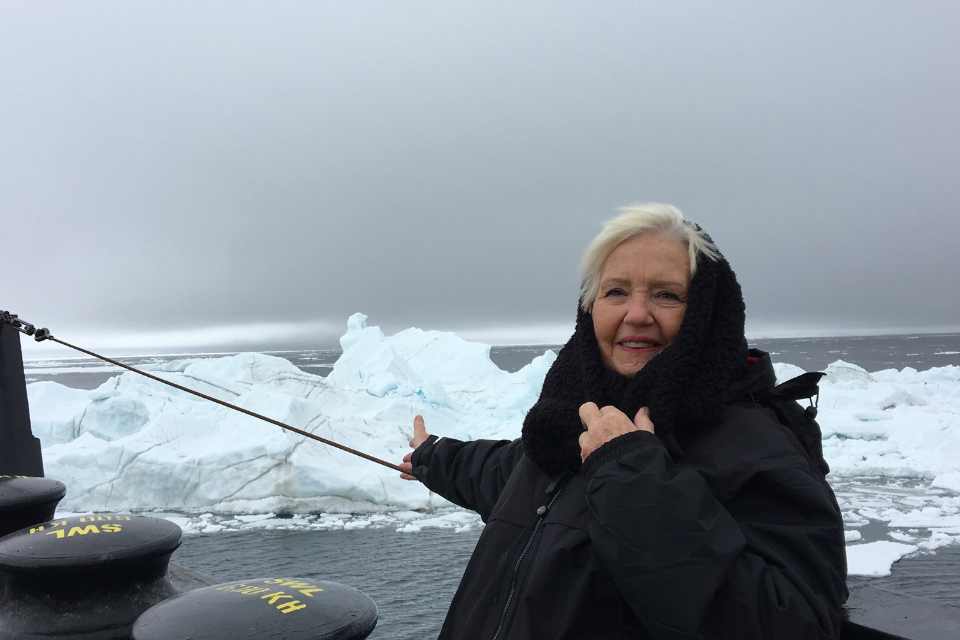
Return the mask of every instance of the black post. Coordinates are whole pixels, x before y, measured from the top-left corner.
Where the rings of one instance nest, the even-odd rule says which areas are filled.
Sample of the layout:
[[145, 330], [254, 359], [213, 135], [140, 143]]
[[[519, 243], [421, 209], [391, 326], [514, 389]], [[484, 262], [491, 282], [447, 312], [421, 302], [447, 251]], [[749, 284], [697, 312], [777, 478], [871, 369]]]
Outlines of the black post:
[[20, 339], [20, 333], [13, 327], [5, 323], [0, 323], [0, 475], [17, 475], [43, 477], [43, 468], [40, 441], [32, 435]]

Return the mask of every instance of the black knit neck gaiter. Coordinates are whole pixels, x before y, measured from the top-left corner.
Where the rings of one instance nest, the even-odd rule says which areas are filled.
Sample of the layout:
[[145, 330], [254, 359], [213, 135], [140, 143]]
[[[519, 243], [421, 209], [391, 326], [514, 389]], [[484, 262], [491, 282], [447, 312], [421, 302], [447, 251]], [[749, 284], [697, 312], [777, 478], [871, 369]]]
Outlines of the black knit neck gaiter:
[[580, 405], [591, 400], [601, 406], [614, 405], [632, 419], [641, 407], [648, 406], [657, 435], [662, 438], [709, 428], [724, 407], [726, 388], [743, 373], [748, 349], [744, 335], [744, 305], [740, 287], [727, 261], [700, 258], [696, 274], [691, 283], [687, 307], [677, 338], [630, 379], [604, 368], [594, 332], [592, 316], [578, 309], [576, 330], [547, 374], [540, 397], [525, 418], [522, 434], [525, 453], [547, 473], [578, 472], [581, 464], [578, 439], [583, 430], [578, 414]]

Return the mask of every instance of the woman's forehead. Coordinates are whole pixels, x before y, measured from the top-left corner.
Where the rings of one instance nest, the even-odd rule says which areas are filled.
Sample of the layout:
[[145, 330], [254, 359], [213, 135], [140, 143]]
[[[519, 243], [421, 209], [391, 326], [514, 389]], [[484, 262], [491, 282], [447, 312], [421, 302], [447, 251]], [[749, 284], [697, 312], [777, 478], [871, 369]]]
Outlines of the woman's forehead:
[[671, 238], [657, 235], [645, 235], [627, 239], [615, 248], [604, 261], [601, 271], [601, 279], [616, 278], [642, 279], [653, 281], [659, 281], [685, 284], [689, 283], [689, 250], [685, 245]]

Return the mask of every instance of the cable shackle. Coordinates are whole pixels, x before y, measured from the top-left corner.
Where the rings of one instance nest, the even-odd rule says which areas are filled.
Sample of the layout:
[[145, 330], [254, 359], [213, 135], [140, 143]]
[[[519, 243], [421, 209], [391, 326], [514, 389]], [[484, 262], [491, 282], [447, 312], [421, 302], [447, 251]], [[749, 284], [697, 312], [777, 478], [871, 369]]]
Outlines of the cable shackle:
[[55, 338], [47, 328], [36, 329], [34, 324], [29, 323], [21, 319], [15, 314], [5, 311], [0, 311], [0, 322], [10, 325], [25, 335], [32, 336], [38, 342], [49, 340], [127, 370], [141, 375], [184, 392], [194, 395], [239, 412], [275, 425], [284, 429], [363, 458], [402, 473], [410, 474], [410, 471], [392, 463], [279, 421], [180, 385], [85, 349]]
[[39, 342], [52, 338], [52, 335], [48, 329], [44, 328], [37, 330], [33, 324], [19, 318], [17, 314], [13, 314], [7, 311], [0, 311], [0, 322], [11, 326], [22, 333], [29, 336], [33, 336], [36, 341]]

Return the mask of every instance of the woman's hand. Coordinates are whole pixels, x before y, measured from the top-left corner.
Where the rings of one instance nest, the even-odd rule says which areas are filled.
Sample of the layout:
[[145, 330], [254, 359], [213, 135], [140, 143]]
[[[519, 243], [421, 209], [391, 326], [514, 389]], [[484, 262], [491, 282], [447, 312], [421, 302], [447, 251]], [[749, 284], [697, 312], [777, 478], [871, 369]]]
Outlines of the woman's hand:
[[[414, 420], [414, 436], [409, 440], [409, 445], [415, 450], [424, 442], [425, 442], [430, 435], [426, 432], [424, 420], [421, 415], [417, 415]], [[412, 452], [405, 455], [402, 462], [399, 466], [404, 469], [408, 470], [412, 472]], [[409, 472], [401, 473], [401, 478], [408, 480], [416, 480], [418, 479]]]
[[654, 433], [654, 426], [649, 417], [649, 410], [646, 406], [640, 409], [632, 422], [626, 415], [614, 406], [606, 406], [601, 409], [593, 402], [589, 402], [582, 405], [578, 411], [585, 431], [579, 438], [579, 442], [581, 449], [581, 460], [585, 461], [588, 456], [605, 443], [621, 435], [638, 430]]

